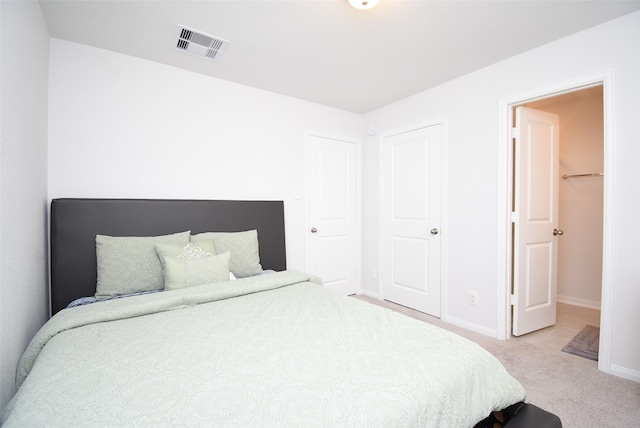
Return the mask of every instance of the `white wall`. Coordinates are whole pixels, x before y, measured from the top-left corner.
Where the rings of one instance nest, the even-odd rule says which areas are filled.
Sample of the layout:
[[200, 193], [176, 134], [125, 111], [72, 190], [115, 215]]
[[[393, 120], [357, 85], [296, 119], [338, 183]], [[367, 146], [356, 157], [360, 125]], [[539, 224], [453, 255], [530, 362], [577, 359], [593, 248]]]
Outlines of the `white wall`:
[[[498, 164], [501, 135], [507, 131], [499, 129], [500, 100], [610, 69], [614, 69], [614, 169], [609, 177], [614, 183], [614, 214], [612, 304], [611, 372], [640, 381], [640, 336], [636, 333], [640, 320], [640, 266], [637, 248], [640, 232], [636, 226], [640, 211], [640, 199], [637, 195], [640, 123], [638, 116], [640, 108], [640, 56], [637, 49], [640, 36], [640, 13], [638, 12], [552, 43], [472, 73], [373, 112], [366, 116], [367, 124], [378, 128], [379, 134], [363, 143], [365, 190], [363, 208], [366, 213], [378, 213], [378, 172], [379, 136], [396, 129], [442, 117], [448, 118], [445, 174], [447, 219], [441, 228], [445, 249], [444, 299], [443, 319], [488, 334], [496, 334], [498, 314], [505, 309], [498, 307], [497, 284], [502, 272], [497, 272], [497, 207], [506, 197], [498, 188], [499, 172], [506, 167]], [[378, 268], [378, 218], [365, 217], [364, 234], [363, 273]], [[372, 295], [378, 293], [378, 281], [365, 274], [364, 290]], [[480, 306], [471, 306], [466, 302], [469, 289], [478, 290]]]
[[[363, 134], [362, 116], [266, 92], [128, 56], [56, 39], [51, 41], [49, 117], [49, 197], [191, 198], [196, 199], [252, 199], [285, 200], [288, 268], [304, 270], [306, 266], [305, 134], [306, 130], [353, 139]], [[294, 194], [300, 192], [302, 199], [294, 199]]]
[[0, 1], [0, 36], [1, 40], [0, 67], [1, 90], [0, 95], [0, 408], [4, 408], [14, 392], [14, 382], [17, 362], [32, 336], [48, 317], [48, 290], [46, 276], [46, 248], [47, 110], [48, 52], [49, 36], [37, 2]]

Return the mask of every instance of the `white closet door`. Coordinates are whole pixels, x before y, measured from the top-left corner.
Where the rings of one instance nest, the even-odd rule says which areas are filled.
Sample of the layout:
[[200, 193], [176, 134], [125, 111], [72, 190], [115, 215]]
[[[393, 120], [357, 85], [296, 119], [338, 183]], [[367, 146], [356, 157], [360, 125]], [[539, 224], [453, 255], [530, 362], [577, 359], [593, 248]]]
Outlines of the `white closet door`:
[[309, 229], [308, 233], [309, 255], [308, 272], [321, 277], [326, 287], [347, 294], [355, 294], [360, 290], [359, 277], [359, 258], [360, 244], [359, 237], [357, 164], [358, 151], [356, 142], [313, 136], [309, 136], [308, 142], [309, 164]]
[[514, 246], [514, 303], [512, 333], [517, 336], [555, 324], [556, 318], [558, 243], [561, 233], [558, 228], [559, 132], [559, 119], [557, 115], [524, 107], [517, 107], [516, 112], [515, 211]]
[[383, 293], [384, 299], [439, 317], [441, 312], [440, 290], [441, 284], [440, 275], [441, 241], [440, 236], [442, 180], [441, 176], [442, 124], [383, 137]]

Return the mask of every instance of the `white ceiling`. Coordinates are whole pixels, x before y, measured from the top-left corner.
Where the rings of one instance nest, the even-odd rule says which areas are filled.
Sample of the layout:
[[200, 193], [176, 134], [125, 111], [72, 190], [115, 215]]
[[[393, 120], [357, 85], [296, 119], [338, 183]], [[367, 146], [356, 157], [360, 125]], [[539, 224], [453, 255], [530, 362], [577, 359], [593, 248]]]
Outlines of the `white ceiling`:
[[[367, 11], [354, 10], [343, 0], [261, 0], [205, 1], [41, 0], [42, 11], [51, 36], [162, 63], [265, 90], [357, 113], [365, 113], [475, 70], [568, 35], [640, 9], [640, 1], [520, 0], [485, 1], [481, 0], [381, 0], [377, 8]], [[213, 62], [175, 49], [177, 25], [183, 25], [231, 41], [225, 53]]]

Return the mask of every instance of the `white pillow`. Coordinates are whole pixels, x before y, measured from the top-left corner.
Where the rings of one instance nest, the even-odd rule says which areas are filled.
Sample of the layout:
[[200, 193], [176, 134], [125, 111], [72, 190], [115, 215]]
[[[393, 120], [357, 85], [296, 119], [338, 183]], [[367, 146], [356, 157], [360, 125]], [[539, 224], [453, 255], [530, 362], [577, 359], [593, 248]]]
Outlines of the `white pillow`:
[[96, 235], [97, 281], [95, 297], [99, 299], [125, 294], [129, 294], [143, 291], [162, 290], [164, 286], [164, 280], [161, 262], [156, 252], [155, 245], [159, 243], [177, 244], [184, 246], [189, 243], [190, 231], [152, 237], [117, 237], [102, 235]]
[[174, 257], [165, 257], [164, 277], [165, 279], [165, 290], [170, 290], [229, 280], [229, 263], [230, 253], [227, 252], [219, 255], [201, 258], [192, 258], [182, 259]]
[[239, 232], [206, 232], [191, 236], [191, 242], [197, 244], [205, 240], [213, 240], [217, 253], [230, 252], [230, 270], [235, 276], [239, 278], [257, 275], [263, 272], [259, 256], [259, 246], [257, 229]]

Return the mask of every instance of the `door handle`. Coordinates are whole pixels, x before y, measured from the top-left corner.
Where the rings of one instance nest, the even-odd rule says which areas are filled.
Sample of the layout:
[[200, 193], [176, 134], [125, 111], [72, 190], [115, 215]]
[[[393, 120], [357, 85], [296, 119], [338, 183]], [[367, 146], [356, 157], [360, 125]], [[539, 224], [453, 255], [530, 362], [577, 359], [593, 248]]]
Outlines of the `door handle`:
[[316, 227], [312, 227], [310, 230], [311, 233], [317, 233], [317, 231], [318, 231]]
[[437, 235], [439, 232], [440, 231], [436, 228], [434, 228], [430, 230], [430, 233], [433, 235]]
[[554, 227], [553, 234], [555, 236], [560, 235], [560, 236], [564, 234], [563, 230], [555, 229]]

